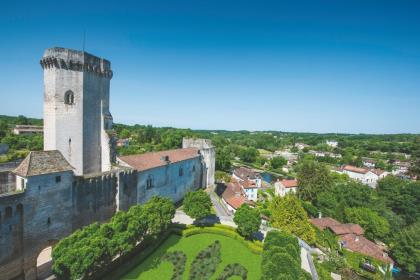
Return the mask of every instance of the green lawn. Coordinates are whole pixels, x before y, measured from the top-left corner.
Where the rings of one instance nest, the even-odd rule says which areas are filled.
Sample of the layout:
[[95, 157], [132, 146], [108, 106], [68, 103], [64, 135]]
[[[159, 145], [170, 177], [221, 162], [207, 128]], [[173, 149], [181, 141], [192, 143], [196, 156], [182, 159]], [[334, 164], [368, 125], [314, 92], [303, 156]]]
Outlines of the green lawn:
[[[238, 241], [231, 238], [215, 234], [209, 234], [205, 233], [184, 237], [172, 234], [153, 254], [120, 279], [127, 280], [132, 279], [159, 280], [171, 279], [173, 266], [168, 262], [160, 262], [161, 257], [168, 251], [174, 251], [178, 250], [182, 251], [186, 254], [187, 258], [186, 270], [183, 279], [188, 279], [191, 263], [200, 251], [205, 248], [216, 240], [219, 240], [221, 244], [221, 262], [218, 267], [216, 272], [211, 279], [216, 279], [223, 270], [226, 265], [232, 263], [238, 263], [244, 266], [248, 271], [248, 279], [260, 279], [261, 273], [260, 267], [261, 263], [261, 256], [253, 253], [244, 245]], [[231, 277], [230, 280], [239, 280], [239, 277]]]

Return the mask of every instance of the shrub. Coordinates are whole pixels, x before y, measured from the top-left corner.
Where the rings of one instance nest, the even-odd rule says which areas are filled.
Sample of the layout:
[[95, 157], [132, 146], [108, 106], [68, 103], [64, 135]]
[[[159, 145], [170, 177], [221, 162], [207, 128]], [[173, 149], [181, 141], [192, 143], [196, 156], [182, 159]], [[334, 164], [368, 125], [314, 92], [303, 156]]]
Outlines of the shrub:
[[241, 265], [237, 263], [233, 263], [235, 264], [229, 264], [225, 267], [223, 272], [221, 274], [217, 279], [218, 280], [226, 280], [233, 276], [238, 276], [243, 279], [241, 280], [246, 280], [247, 278], [247, 274], [248, 272], [246, 268]]
[[179, 251], [174, 251], [176, 252], [169, 252], [165, 254], [162, 258], [162, 261], [168, 261], [172, 263], [174, 267], [173, 270], [173, 274], [171, 278], [171, 280], [182, 280], [182, 276], [185, 270], [186, 260], [186, 256], [183, 252]]
[[205, 249], [199, 252], [199, 253], [195, 259], [191, 264], [190, 275], [189, 279], [194, 280], [209, 279], [215, 272], [218, 264], [221, 262], [220, 252], [221, 244], [217, 239], [213, 244], [210, 245]]

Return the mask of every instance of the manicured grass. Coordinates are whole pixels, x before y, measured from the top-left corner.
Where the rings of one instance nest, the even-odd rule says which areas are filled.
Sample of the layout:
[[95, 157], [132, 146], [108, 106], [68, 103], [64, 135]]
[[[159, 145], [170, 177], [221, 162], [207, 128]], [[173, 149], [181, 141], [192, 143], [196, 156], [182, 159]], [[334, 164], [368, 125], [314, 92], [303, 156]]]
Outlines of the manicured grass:
[[[123, 280], [135, 279], [148, 280], [163, 280], [171, 278], [173, 266], [168, 262], [159, 261], [166, 252], [179, 250], [184, 252], [187, 258], [186, 270], [182, 279], [188, 279], [190, 270], [190, 265], [200, 251], [205, 248], [216, 240], [219, 240], [221, 244], [221, 257], [222, 261], [219, 265], [216, 272], [211, 279], [216, 279], [223, 270], [226, 265], [232, 263], [238, 263], [244, 266], [248, 271], [248, 279], [260, 279], [261, 275], [260, 264], [261, 266], [261, 256], [253, 253], [243, 244], [236, 240], [225, 236], [214, 234], [203, 233], [187, 237], [183, 237], [173, 234], [151, 255], [147, 259], [121, 278]], [[231, 277], [230, 280], [235, 280], [240, 279], [239, 277]]]

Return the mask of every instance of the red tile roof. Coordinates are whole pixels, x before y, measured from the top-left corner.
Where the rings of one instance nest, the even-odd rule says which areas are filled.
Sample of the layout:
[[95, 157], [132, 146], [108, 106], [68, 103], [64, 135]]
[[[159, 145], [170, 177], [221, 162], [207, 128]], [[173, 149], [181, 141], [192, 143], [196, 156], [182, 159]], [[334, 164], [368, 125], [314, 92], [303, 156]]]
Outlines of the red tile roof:
[[361, 226], [357, 224], [339, 224], [337, 225], [332, 225], [328, 227], [337, 235], [352, 234], [363, 235], [364, 233], [363, 227], [362, 229]]
[[382, 175], [382, 174], [386, 172], [380, 169], [371, 169], [372, 172], [378, 176]]
[[284, 179], [286, 180], [282, 180], [281, 183], [285, 188], [291, 188], [298, 187], [298, 181], [296, 179], [288, 180]]
[[369, 172], [369, 170], [365, 168], [361, 168], [349, 165], [345, 165], [343, 168], [343, 170], [350, 171], [348, 172], [353, 172], [363, 174], [365, 174]]
[[378, 245], [362, 236], [358, 236], [357, 234], [346, 234], [339, 237], [339, 238], [343, 245], [343, 247], [355, 252], [358, 252], [363, 254], [383, 261], [389, 263], [393, 263], [393, 261]]
[[246, 197], [244, 193], [243, 192], [241, 185], [237, 182], [232, 182], [234, 183], [229, 183], [226, 187], [225, 191], [223, 192], [222, 197], [232, 208], [237, 209], [244, 203], [246, 202]]
[[[119, 159], [138, 171], [141, 171], [163, 166], [169, 163], [173, 163], [195, 158], [200, 156], [198, 148], [187, 148], [185, 149], [179, 149], [147, 153], [143, 154], [125, 156], [119, 157]], [[168, 161], [164, 160], [167, 156]]]
[[324, 218], [316, 218], [310, 219], [310, 222], [315, 226], [321, 230], [323, 230], [328, 227], [336, 225], [340, 225], [341, 223], [332, 218], [328, 217]]
[[242, 186], [243, 188], [248, 189], [252, 189], [257, 188], [257, 186], [255, 182], [247, 179], [247, 180], [240, 182], [239, 182]]
[[236, 168], [233, 173], [238, 177], [242, 179], [243, 180], [252, 179], [256, 179], [257, 177], [257, 173], [251, 169], [250, 168], [242, 167], [238, 167], [240, 168]]

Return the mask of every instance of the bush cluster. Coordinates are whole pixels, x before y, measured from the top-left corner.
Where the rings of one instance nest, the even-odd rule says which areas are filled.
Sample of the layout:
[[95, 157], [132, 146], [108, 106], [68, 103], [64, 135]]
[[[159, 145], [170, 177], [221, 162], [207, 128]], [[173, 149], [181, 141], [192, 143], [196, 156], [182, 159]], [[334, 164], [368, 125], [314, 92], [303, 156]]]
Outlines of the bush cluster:
[[221, 274], [217, 279], [218, 280], [228, 280], [230, 277], [235, 276], [239, 276], [242, 280], [246, 280], [247, 278], [247, 273], [248, 273], [247, 269], [240, 264], [236, 263], [232, 264], [229, 264], [225, 267], [223, 272]]
[[217, 240], [206, 248], [199, 252], [199, 253], [195, 259], [191, 264], [190, 276], [189, 279], [192, 280], [210, 279], [210, 278], [215, 272], [219, 263], [221, 262], [221, 257], [220, 252], [221, 246], [220, 242]]
[[168, 228], [175, 213], [175, 209], [170, 199], [158, 197], [154, 197], [148, 203], [131, 207], [128, 212], [119, 212], [112, 218], [110, 222], [100, 225], [95, 223], [84, 228], [76, 231], [68, 237], [61, 240], [53, 250], [52, 254], [53, 264], [52, 271], [58, 279], [79, 279], [89, 277], [97, 272], [105, 269], [116, 257], [120, 257], [125, 255], [132, 251], [136, 246], [145, 245], [149, 241], [154, 239]]
[[262, 258], [262, 280], [286, 279], [284, 280], [293, 279], [304, 279], [307, 278], [301, 268], [300, 249], [297, 238], [285, 232], [275, 231], [269, 231], [267, 234], [264, 244], [264, 248]]
[[185, 254], [181, 251], [175, 251], [173, 252], [169, 252], [165, 254], [162, 258], [162, 261], [166, 261], [171, 262], [174, 268], [173, 269], [173, 274], [171, 278], [171, 280], [182, 280], [184, 271], [185, 271], [185, 267], [187, 258]]

